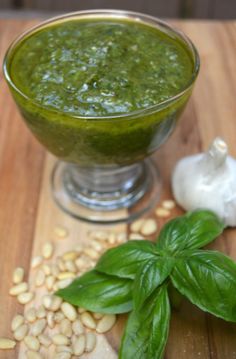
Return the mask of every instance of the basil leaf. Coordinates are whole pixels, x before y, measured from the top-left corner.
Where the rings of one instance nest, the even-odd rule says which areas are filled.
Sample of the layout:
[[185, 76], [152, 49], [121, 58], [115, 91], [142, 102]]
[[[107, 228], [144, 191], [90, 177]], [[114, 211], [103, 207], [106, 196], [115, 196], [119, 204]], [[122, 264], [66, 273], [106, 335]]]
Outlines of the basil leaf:
[[95, 268], [97, 271], [111, 275], [117, 276], [117, 277], [134, 279], [135, 275], [141, 264], [147, 260], [158, 259], [158, 254], [157, 250], [152, 242], [144, 240], [134, 240], [126, 243], [117, 247], [111, 249], [105, 252], [99, 260]]
[[161, 288], [157, 298], [153, 314], [153, 319], [148, 348], [148, 359], [161, 359], [164, 353], [165, 348], [168, 337], [169, 331], [169, 325], [171, 313], [170, 309], [170, 305], [168, 295], [167, 286]]
[[168, 222], [162, 229], [158, 238], [157, 246], [158, 250], [163, 251], [166, 253], [178, 253], [186, 249], [197, 249], [202, 247], [209, 243], [222, 233], [224, 228], [224, 224], [220, 220], [213, 212], [206, 210], [196, 210], [196, 211], [187, 213], [187, 214], [181, 217], [176, 218]]
[[177, 260], [175, 267], [171, 275], [171, 279], [174, 286], [194, 304], [203, 310], [215, 315], [228, 321], [236, 322], [236, 263], [226, 256], [219, 252], [195, 250], [193, 251], [185, 251], [186, 256]]
[[156, 290], [150, 298], [146, 301], [145, 305], [141, 311], [133, 311], [129, 316], [125, 331], [122, 340], [121, 348], [119, 352], [119, 359], [128, 359], [132, 358], [139, 359], [161, 359], [165, 348], [169, 329], [170, 311], [170, 307], [167, 290], [167, 286], [163, 285]]
[[67, 287], [56, 292], [56, 294], [71, 304], [85, 308], [90, 311], [111, 314], [116, 314], [129, 312], [132, 308], [132, 299], [133, 283], [131, 280], [114, 277], [99, 273], [94, 270], [86, 273], [82, 276], [72, 282], [72, 284]]
[[197, 249], [202, 247], [213, 241], [217, 237], [223, 232], [225, 226], [215, 213], [207, 210], [195, 210], [197, 211], [190, 212], [185, 215], [186, 220], [187, 219], [190, 230], [190, 235], [188, 240], [185, 244], [185, 249]]
[[178, 217], [172, 220], [165, 224], [161, 231], [159, 235], [157, 244], [156, 245], [158, 249], [159, 250], [163, 250], [169, 252], [173, 252], [180, 251], [184, 249], [185, 245], [189, 238], [189, 228], [188, 223], [185, 217], [183, 215], [182, 217]]
[[153, 260], [145, 262], [141, 267], [137, 273], [135, 278], [134, 285], [133, 299], [134, 303], [134, 307], [136, 311], [140, 310], [143, 305], [145, 301], [153, 292], [157, 287], [163, 283], [165, 279], [169, 276], [172, 269], [174, 265], [174, 259], [170, 258], [165, 258], [161, 257], [157, 260]]

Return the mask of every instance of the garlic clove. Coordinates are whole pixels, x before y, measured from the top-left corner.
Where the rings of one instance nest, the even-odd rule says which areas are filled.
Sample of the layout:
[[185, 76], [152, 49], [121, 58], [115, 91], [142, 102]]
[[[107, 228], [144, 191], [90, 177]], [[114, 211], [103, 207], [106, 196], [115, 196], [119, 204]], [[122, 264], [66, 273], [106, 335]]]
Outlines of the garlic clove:
[[185, 157], [178, 162], [173, 172], [172, 179], [172, 188], [174, 197], [177, 203], [186, 210], [192, 210], [200, 208], [205, 208], [213, 211], [229, 226], [236, 226], [236, 160], [228, 155], [228, 145], [220, 138], [216, 138], [211, 145], [207, 152]]

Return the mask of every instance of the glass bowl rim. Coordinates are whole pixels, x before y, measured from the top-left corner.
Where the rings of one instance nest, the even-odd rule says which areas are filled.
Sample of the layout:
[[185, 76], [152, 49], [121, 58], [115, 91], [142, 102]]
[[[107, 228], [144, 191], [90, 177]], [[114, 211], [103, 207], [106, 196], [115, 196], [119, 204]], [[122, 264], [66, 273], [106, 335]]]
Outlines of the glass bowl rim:
[[[194, 44], [185, 33], [177, 29], [173, 26], [162, 20], [156, 17], [142, 13], [127, 10], [105, 9], [94, 9], [90, 10], [82, 10], [68, 13], [52, 17], [33, 26], [28, 29], [15, 38], [8, 48], [4, 57], [3, 64], [3, 72], [6, 80], [11, 87], [21, 96], [35, 106], [50, 112], [60, 115], [64, 115], [73, 118], [83, 120], [110, 120], [128, 118], [132, 119], [138, 117], [154, 113], [166, 107], [173, 102], [175, 102], [191, 89], [198, 75], [200, 67], [200, 60], [198, 52]], [[42, 28], [46, 27], [52, 23], [60, 22], [61, 20], [66, 22], [67, 19], [81, 17], [81, 16], [88, 17], [111, 17], [121, 19], [130, 19], [138, 22], [142, 22], [148, 25], [160, 28], [177, 36], [185, 43], [193, 55], [194, 66], [191, 78], [185, 87], [182, 89], [175, 95], [163, 101], [145, 108], [126, 113], [116, 115], [96, 116], [87, 116], [77, 115], [77, 114], [55, 109], [41, 104], [28, 96], [16, 86], [10, 75], [8, 68], [10, 56], [20, 41], [41, 29]]]

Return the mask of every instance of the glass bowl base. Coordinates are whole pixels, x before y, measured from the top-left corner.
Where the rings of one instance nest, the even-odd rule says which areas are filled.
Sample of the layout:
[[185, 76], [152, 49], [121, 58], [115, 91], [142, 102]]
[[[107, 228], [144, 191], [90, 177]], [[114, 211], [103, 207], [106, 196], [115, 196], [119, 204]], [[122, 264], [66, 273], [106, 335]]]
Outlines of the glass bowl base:
[[159, 199], [161, 188], [161, 182], [159, 172], [154, 162], [150, 158], [143, 161], [129, 166], [121, 167], [103, 168], [99, 167], [95, 168], [87, 168], [72, 164], [60, 161], [55, 166], [52, 175], [52, 188], [53, 196], [58, 206], [68, 214], [77, 219], [98, 224], [112, 224], [131, 221], [137, 218], [154, 207]]

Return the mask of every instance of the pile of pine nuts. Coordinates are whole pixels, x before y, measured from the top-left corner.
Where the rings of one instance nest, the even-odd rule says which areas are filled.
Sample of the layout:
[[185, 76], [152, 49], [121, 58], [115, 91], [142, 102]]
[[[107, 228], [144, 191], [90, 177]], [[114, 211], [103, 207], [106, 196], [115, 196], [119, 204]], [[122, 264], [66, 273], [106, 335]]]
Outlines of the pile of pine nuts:
[[[31, 268], [35, 271], [34, 282], [31, 286], [24, 280], [25, 273], [23, 268], [17, 267], [14, 271], [12, 277], [13, 285], [10, 289], [9, 294], [15, 297], [20, 304], [28, 306], [23, 315], [17, 313], [12, 321], [11, 326], [14, 340], [7, 338], [0, 338], [0, 349], [12, 349], [16, 346], [16, 342], [24, 343], [26, 359], [40, 359], [47, 358], [49, 349], [54, 359], [70, 359], [75, 356], [79, 357], [85, 353], [91, 352], [96, 348], [97, 335], [109, 332], [116, 322], [116, 315], [107, 315], [89, 312], [83, 308], [76, 308], [52, 293], [57, 290], [68, 286], [74, 279], [95, 266], [98, 259], [107, 249], [123, 243], [130, 239], [143, 239], [157, 232], [158, 228], [156, 219], [150, 218], [148, 219], [138, 219], [130, 225], [130, 233], [127, 239], [126, 233], [117, 233], [110, 231], [92, 231], [88, 233], [88, 246], [78, 245], [74, 248], [54, 258], [55, 243], [47, 241], [43, 246], [40, 254], [32, 259]], [[171, 200], [162, 201], [162, 206], [156, 209], [157, 217], [165, 218], [170, 216], [170, 210], [175, 207], [175, 202]], [[66, 228], [58, 226], [53, 230], [58, 238], [65, 238], [70, 234]], [[38, 288], [44, 293], [39, 300], [37, 292]]]

